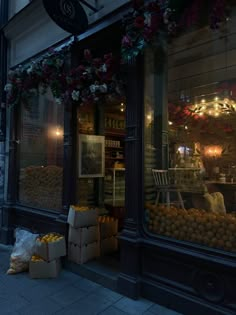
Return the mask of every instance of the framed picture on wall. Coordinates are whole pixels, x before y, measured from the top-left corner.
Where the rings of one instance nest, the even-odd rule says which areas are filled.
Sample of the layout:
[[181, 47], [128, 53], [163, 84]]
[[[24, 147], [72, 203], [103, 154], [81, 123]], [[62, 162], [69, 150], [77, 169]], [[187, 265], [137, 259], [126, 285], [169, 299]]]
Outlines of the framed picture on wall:
[[79, 178], [96, 177], [104, 177], [105, 151], [105, 145], [104, 136], [87, 135], [81, 134], [79, 137]]

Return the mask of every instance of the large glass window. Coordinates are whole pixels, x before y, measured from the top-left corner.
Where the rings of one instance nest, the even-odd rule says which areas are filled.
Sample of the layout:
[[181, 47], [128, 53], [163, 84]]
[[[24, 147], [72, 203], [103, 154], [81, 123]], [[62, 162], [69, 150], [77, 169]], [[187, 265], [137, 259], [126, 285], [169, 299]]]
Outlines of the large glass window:
[[30, 99], [29, 104], [21, 106], [20, 124], [19, 163], [20, 172], [19, 177], [19, 202], [33, 207], [45, 209], [60, 210], [62, 206], [62, 185], [63, 163], [64, 108], [62, 104], [56, 103], [50, 90], [45, 93], [36, 95]]
[[[205, 29], [186, 34], [174, 40], [169, 48], [166, 68], [162, 67], [162, 73], [157, 71], [155, 60], [159, 58], [154, 52], [146, 52], [145, 63], [145, 97], [144, 101], [145, 111], [145, 166], [145, 196], [146, 202], [145, 223], [147, 230], [151, 233], [189, 242], [216, 249], [227, 251], [232, 253], [236, 251], [236, 158], [236, 80], [235, 45], [234, 34], [230, 22], [223, 34], [213, 33]], [[165, 84], [165, 73], [168, 74], [168, 91], [163, 92]], [[168, 150], [164, 150], [167, 143]]]

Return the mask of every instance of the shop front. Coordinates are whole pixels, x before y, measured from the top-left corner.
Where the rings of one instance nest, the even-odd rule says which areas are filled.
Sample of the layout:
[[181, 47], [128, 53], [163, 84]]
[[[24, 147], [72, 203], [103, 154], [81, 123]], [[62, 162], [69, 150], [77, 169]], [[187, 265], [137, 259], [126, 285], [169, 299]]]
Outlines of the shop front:
[[[143, 295], [185, 314], [235, 314], [235, 296], [233, 290], [235, 283], [235, 239], [234, 232], [236, 227], [235, 212], [235, 141], [236, 107], [234, 95], [234, 45], [235, 11], [232, 9], [230, 18], [217, 33], [205, 26], [191, 27], [181, 35], [168, 42], [164, 34], [159, 32], [159, 43], [146, 49], [143, 55], [134, 63], [129, 65], [129, 73], [133, 91], [127, 95], [127, 104], [133, 104], [132, 112], [137, 114], [127, 113], [127, 150], [130, 159], [127, 166], [127, 177], [133, 182], [127, 185], [126, 208], [127, 212], [125, 228], [120, 237], [122, 271], [119, 278], [120, 287], [131, 296]], [[131, 156], [135, 164], [131, 164]]]
[[[234, 56], [236, 15], [233, 6], [227, 23], [219, 13], [213, 28], [219, 25], [219, 30], [213, 31], [202, 21], [169, 40], [162, 23], [172, 32], [176, 26], [167, 9], [152, 3], [148, 8], [136, 1], [133, 15], [126, 16], [126, 34], [120, 27], [120, 20], [125, 12], [115, 12], [112, 16], [113, 23], [78, 42], [74, 39], [61, 50], [57, 50], [38, 61], [26, 65], [25, 72], [18, 68], [14, 69], [14, 90], [10, 86], [12, 99], [8, 100], [12, 105], [8, 112], [10, 127], [8, 131], [9, 148], [6, 160], [9, 166], [6, 201], [4, 205], [2, 234], [6, 242], [11, 242], [13, 229], [17, 226], [22, 226], [41, 233], [56, 231], [68, 236], [67, 216], [70, 206], [74, 205], [74, 211], [95, 208], [99, 215], [99, 223], [114, 222], [114, 218], [118, 220], [118, 241], [107, 256], [80, 264], [66, 264], [73, 270], [111, 287], [105, 279], [111, 272], [105, 267], [116, 261], [116, 271], [113, 288], [132, 298], [146, 297], [185, 314], [234, 314], [236, 310], [234, 289], [236, 281], [236, 235], [236, 189], [235, 140], [236, 124], [235, 67]], [[103, 271], [100, 278], [91, 266]], [[139, 16], [152, 16], [145, 20]], [[152, 27], [146, 27], [146, 23], [151, 23]], [[25, 89], [21, 89], [23, 80]]]

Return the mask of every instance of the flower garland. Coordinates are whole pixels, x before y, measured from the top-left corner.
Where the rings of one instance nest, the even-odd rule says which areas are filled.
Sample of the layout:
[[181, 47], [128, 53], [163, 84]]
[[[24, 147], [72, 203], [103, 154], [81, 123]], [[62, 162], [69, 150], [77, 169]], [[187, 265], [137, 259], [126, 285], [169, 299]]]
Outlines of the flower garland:
[[200, 116], [196, 110], [194, 109], [192, 104], [181, 106], [177, 106], [170, 102], [168, 105], [169, 120], [174, 128], [180, 128], [190, 130], [194, 130], [195, 133], [199, 132], [199, 134], [206, 135], [211, 135], [218, 134], [218, 137], [223, 136], [225, 134], [230, 135], [236, 131], [232, 124], [226, 121], [219, 121], [212, 117], [205, 115]]
[[122, 39], [122, 58], [123, 62], [127, 62], [144, 50], [149, 45], [154, 43], [160, 33], [164, 32], [166, 34], [170, 36], [174, 36], [180, 31], [193, 25], [198, 23], [204, 15], [208, 15], [209, 24], [211, 29], [218, 29], [221, 23], [227, 20], [227, 0], [193, 0], [195, 1], [180, 0], [176, 1], [172, 0], [157, 0], [153, 1], [133, 0], [133, 6], [132, 11], [127, 14], [124, 18], [123, 25], [124, 23], [125, 33]]
[[92, 104], [100, 100], [105, 97], [121, 99], [123, 94], [123, 81], [117, 78], [117, 66], [115, 59], [111, 54], [107, 54], [102, 58], [94, 58], [89, 50], [84, 50], [84, 60], [79, 66], [69, 71], [66, 71], [66, 58], [69, 47], [67, 47], [58, 52], [54, 50], [48, 52], [44, 58], [38, 61], [33, 61], [26, 66], [19, 66], [14, 70], [10, 70], [8, 76], [8, 82], [5, 87], [7, 94], [7, 104], [11, 106], [17, 105], [21, 101], [27, 106], [30, 98], [34, 94], [39, 93], [39, 89], [44, 92], [49, 86], [57, 103], [70, 101], [79, 103], [81, 105]]
[[158, 35], [161, 30], [170, 33], [175, 33], [176, 24], [173, 18], [173, 10], [168, 7], [168, 1], [164, 0], [152, 1], [145, 4], [143, 0], [133, 0], [133, 10], [126, 15], [123, 22], [125, 27], [125, 34], [122, 39], [122, 57], [123, 61], [129, 61], [132, 57], [136, 57], [148, 44], [153, 42], [155, 37]]

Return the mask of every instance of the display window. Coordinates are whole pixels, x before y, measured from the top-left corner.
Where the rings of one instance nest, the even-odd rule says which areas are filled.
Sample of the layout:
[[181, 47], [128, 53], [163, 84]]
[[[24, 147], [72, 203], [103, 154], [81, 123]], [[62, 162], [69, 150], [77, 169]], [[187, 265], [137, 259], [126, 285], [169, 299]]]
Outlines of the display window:
[[18, 180], [19, 188], [19, 193], [18, 198], [20, 203], [38, 208], [56, 210], [60, 211], [62, 207], [63, 162], [63, 149], [64, 127], [64, 109], [62, 104], [56, 103], [50, 90], [47, 90], [42, 93], [36, 94], [30, 98], [28, 104], [21, 104], [19, 124], [19, 149], [18, 156], [19, 176]]
[[77, 168], [76, 203], [88, 206], [95, 205], [99, 208], [102, 214], [108, 214], [118, 219], [121, 225], [123, 224], [125, 208], [125, 148], [124, 144], [125, 130], [125, 102], [114, 102], [107, 102], [97, 105], [92, 105], [85, 107], [79, 107], [77, 113]]
[[187, 33], [174, 40], [168, 46], [163, 56], [152, 50], [146, 51], [145, 58], [144, 136], [144, 150], [145, 226], [148, 232], [154, 235], [160, 235], [179, 241], [186, 242], [220, 251], [226, 251], [231, 254], [236, 254], [236, 163], [235, 159], [236, 153], [236, 91], [235, 54], [233, 26], [236, 18], [232, 16], [232, 20], [226, 25], [221, 33], [213, 33], [205, 29]]

